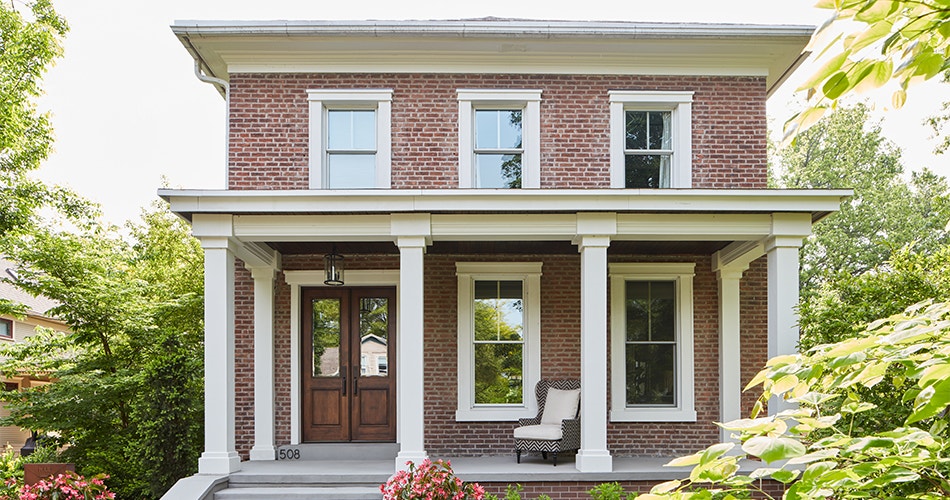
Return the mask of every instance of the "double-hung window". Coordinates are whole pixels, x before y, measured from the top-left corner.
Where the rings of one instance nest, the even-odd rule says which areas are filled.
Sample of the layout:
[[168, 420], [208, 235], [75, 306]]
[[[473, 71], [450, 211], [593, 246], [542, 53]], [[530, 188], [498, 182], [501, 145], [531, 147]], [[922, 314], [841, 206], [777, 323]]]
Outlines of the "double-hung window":
[[691, 110], [692, 92], [664, 92], [610, 91], [611, 139], [611, 188], [691, 188]]
[[13, 321], [6, 319], [0, 318], [0, 338], [5, 339], [13, 339], [14, 336]]
[[310, 105], [310, 188], [315, 189], [346, 189], [389, 188], [391, 184], [391, 107], [392, 91], [388, 89], [323, 89], [307, 91]]
[[540, 188], [540, 90], [484, 89], [459, 89], [459, 188]]
[[533, 415], [537, 408], [533, 390], [540, 376], [540, 263], [457, 263], [458, 287], [458, 325], [459, 347], [458, 376], [459, 405], [456, 420], [510, 420]]
[[619, 263], [610, 265], [611, 293], [611, 372], [612, 376], [611, 421], [695, 421], [693, 386], [693, 347], [692, 284], [695, 264], [690, 263]]

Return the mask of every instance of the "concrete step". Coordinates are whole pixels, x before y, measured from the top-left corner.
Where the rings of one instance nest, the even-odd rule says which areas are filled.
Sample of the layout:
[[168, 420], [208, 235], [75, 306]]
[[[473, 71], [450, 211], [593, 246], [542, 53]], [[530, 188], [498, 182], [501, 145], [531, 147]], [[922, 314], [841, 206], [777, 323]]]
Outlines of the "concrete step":
[[277, 451], [277, 460], [302, 461], [315, 460], [328, 461], [374, 460], [394, 460], [399, 451], [399, 445], [395, 443], [305, 443], [305, 444], [281, 446]]
[[230, 488], [214, 493], [214, 500], [380, 500], [382, 495], [378, 487], [358, 486], [325, 486], [323, 487], [250, 487]]

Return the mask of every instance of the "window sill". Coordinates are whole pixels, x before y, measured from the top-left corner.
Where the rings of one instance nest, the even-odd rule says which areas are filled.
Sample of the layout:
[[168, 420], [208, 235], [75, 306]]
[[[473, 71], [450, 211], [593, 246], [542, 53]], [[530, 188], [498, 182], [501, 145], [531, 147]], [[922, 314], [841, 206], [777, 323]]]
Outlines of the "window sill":
[[525, 407], [517, 407], [515, 408], [483, 408], [459, 409], [456, 412], [455, 419], [457, 422], [476, 421], [508, 421], [515, 422], [520, 418], [532, 418], [537, 416], [537, 409], [533, 410]]
[[630, 408], [621, 410], [610, 410], [610, 422], [696, 422], [697, 419], [695, 410], [689, 409], [665, 408]]

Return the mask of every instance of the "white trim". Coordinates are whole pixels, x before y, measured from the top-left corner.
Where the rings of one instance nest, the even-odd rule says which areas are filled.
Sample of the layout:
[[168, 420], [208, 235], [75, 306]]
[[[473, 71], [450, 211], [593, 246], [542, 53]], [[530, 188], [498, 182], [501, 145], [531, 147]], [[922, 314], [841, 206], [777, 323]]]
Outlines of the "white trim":
[[540, 103], [542, 90], [504, 89], [458, 89], [459, 113], [458, 129], [459, 133], [459, 188], [474, 188], [474, 110], [482, 106], [516, 106], [523, 108], [522, 123], [522, 189], [540, 189]]
[[309, 111], [309, 170], [310, 176], [309, 185], [310, 189], [326, 189], [326, 172], [324, 148], [326, 139], [325, 122], [326, 111], [329, 107], [360, 108], [371, 108], [376, 110], [376, 151], [375, 188], [383, 188], [387, 189], [391, 187], [391, 152], [392, 148], [391, 127], [391, 113], [392, 89], [317, 89], [308, 91]]
[[[695, 263], [618, 263], [609, 265], [611, 296], [611, 405], [610, 420], [633, 422], [696, 422], [696, 415], [694, 404], [693, 301], [693, 277], [695, 273]], [[674, 281], [676, 285], [677, 315], [676, 339], [677, 343], [677, 403], [675, 407], [626, 407], [625, 348], [625, 282], [630, 281], [652, 281], [656, 280]]]
[[608, 92], [610, 103], [610, 136], [611, 188], [625, 188], [624, 166], [625, 162], [624, 146], [625, 128], [624, 112], [628, 110], [651, 111], [670, 111], [672, 124], [671, 137], [672, 151], [670, 173], [670, 188], [692, 188], [692, 159], [691, 140], [692, 136], [691, 107], [693, 92], [685, 91], [634, 91], [612, 90]]
[[[302, 287], [321, 287], [328, 286], [323, 283], [325, 278], [324, 270], [313, 270], [284, 271], [284, 280], [291, 288], [290, 320], [291, 366], [291, 412], [290, 416], [291, 424], [291, 432], [290, 445], [296, 445], [301, 444], [301, 387], [300, 383], [301, 371], [300, 358], [301, 354], [300, 335], [300, 293]], [[399, 270], [347, 270], [345, 276], [346, 286], [396, 286], [397, 306], [400, 302], [399, 295]], [[397, 347], [400, 338], [397, 323]], [[397, 438], [399, 434], [399, 423], [397, 419]], [[397, 373], [397, 395], [398, 393], [398, 371]]]
[[[455, 421], [515, 421], [519, 418], [528, 418], [537, 415], [537, 403], [534, 393], [534, 387], [540, 379], [540, 323], [541, 319], [540, 302], [540, 292], [541, 262], [519, 262], [487, 263], [457, 262], [458, 292], [458, 405]], [[473, 289], [475, 280], [519, 280], [523, 280], [524, 328], [523, 334], [524, 342], [523, 360], [525, 364], [522, 383], [523, 405], [476, 406], [473, 401], [474, 389], [473, 366]]]
[[259, 460], [272, 461], [276, 459], [275, 445], [274, 364], [274, 338], [273, 334], [274, 288], [275, 270], [269, 267], [254, 267], [246, 266], [251, 273], [254, 284], [254, 444], [249, 453], [250, 460]]

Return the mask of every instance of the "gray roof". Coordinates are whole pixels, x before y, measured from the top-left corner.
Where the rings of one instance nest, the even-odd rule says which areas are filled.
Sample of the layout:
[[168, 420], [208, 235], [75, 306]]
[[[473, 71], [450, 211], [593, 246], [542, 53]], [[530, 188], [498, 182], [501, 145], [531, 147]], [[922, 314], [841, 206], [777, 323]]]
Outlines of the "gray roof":
[[[43, 296], [36, 297], [4, 281], [0, 281], [0, 299], [6, 299], [19, 304], [23, 304], [27, 308], [30, 315], [43, 317], [49, 319], [56, 319], [47, 314], [50, 309], [58, 305], [58, 302]], [[0, 273], [4, 279], [13, 275], [18, 267], [18, 263], [5, 259], [0, 259]]]

